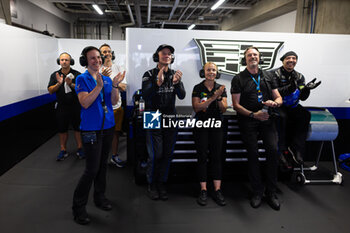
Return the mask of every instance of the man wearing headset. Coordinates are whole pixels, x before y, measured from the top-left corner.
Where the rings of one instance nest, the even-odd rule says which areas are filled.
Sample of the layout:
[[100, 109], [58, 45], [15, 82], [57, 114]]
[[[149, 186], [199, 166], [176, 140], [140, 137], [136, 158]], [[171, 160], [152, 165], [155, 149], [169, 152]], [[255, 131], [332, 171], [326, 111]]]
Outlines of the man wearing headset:
[[71, 68], [71, 65], [74, 65], [74, 61], [68, 53], [64, 52], [59, 57], [57, 60], [57, 64], [61, 66], [61, 69], [51, 74], [50, 79], [48, 86], [48, 90], [50, 94], [56, 93], [57, 101], [56, 115], [58, 124], [59, 137], [60, 143], [60, 151], [57, 157], [57, 161], [61, 161], [65, 159], [68, 155], [66, 148], [68, 137], [68, 131], [69, 123], [71, 122], [74, 130], [74, 134], [77, 145], [77, 150], [76, 154], [80, 159], [84, 158], [84, 154], [82, 148], [82, 144], [79, 127], [80, 123], [80, 109], [81, 109], [75, 90], [75, 83], [76, 77], [81, 73]]
[[315, 83], [316, 79], [312, 80], [306, 86], [304, 76], [300, 73], [294, 70], [298, 57], [296, 53], [292, 51], [289, 51], [280, 58], [283, 64], [281, 67], [275, 70], [271, 71], [278, 83], [278, 90], [283, 98], [283, 105], [278, 109], [279, 115], [278, 129], [279, 131], [279, 139], [280, 161], [282, 166], [288, 170], [292, 168], [290, 161], [290, 157], [294, 160], [296, 164], [303, 164], [303, 159], [305, 151], [305, 142], [306, 142], [311, 115], [309, 111], [299, 104], [300, 100], [304, 101], [310, 96], [310, 90], [316, 88], [322, 81]]
[[[174, 71], [169, 66], [174, 60], [174, 49], [171, 45], [161, 44], [153, 55], [154, 62], [157, 62], [157, 66], [154, 68], [145, 72], [142, 78], [142, 97], [144, 98], [146, 106], [146, 110], [151, 111], [158, 111], [163, 114], [172, 115], [176, 113], [175, 106], [176, 95], [180, 99], [184, 99], [186, 93], [181, 79], [183, 74], [180, 70]], [[175, 128], [171, 128], [163, 129], [161, 125], [161, 129], [149, 129], [146, 133], [146, 140], [148, 155], [147, 179], [149, 184], [148, 189], [148, 196], [153, 200], [161, 199], [167, 201], [168, 197], [165, 186], [168, 176], [168, 172], [172, 154], [176, 139], [177, 131]]]
[[[253, 190], [253, 194], [250, 203], [253, 208], [258, 208], [261, 204], [263, 195], [265, 190], [267, 203], [274, 209], [280, 210], [280, 204], [276, 194], [277, 184], [278, 157], [277, 138], [277, 133], [275, 127], [274, 119], [269, 116], [269, 108], [276, 108], [282, 104], [282, 99], [277, 89], [277, 85], [273, 79], [269, 77], [267, 72], [263, 71], [259, 68], [259, 63], [261, 59], [260, 53], [256, 47], [248, 47], [244, 53], [244, 58], [246, 62], [246, 69], [232, 79], [231, 88], [232, 100], [234, 108], [238, 114], [238, 122], [242, 138], [247, 150], [248, 160], [248, 173]], [[260, 169], [258, 149], [258, 134], [261, 135], [266, 152], [266, 191], [263, 183]]]
[[[115, 130], [112, 145], [112, 156], [110, 162], [118, 167], [125, 167], [125, 161], [123, 161], [119, 158], [118, 153], [119, 137], [122, 130], [122, 124], [124, 116], [124, 110], [122, 106], [122, 99], [120, 93], [121, 91], [125, 92], [127, 87], [126, 80], [125, 78], [118, 86], [119, 92], [119, 99], [117, 104], [113, 105], [113, 109], [115, 121]], [[106, 44], [100, 45], [100, 50], [105, 59], [104, 58], [104, 63], [102, 67], [102, 74], [111, 78], [115, 77], [118, 73], [122, 71], [122, 68], [113, 62], [115, 59], [114, 51], [112, 51], [110, 45]]]

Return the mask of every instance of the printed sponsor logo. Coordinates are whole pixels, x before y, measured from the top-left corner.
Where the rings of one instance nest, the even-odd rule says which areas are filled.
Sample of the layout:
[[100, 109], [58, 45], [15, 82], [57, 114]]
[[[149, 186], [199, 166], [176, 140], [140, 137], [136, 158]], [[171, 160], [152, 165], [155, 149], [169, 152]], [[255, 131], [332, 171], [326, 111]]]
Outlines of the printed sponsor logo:
[[208, 62], [214, 62], [218, 67], [220, 73], [231, 75], [237, 74], [245, 69], [245, 66], [241, 65], [241, 60], [244, 56], [244, 52], [246, 48], [253, 46], [258, 48], [261, 53], [264, 62], [261, 66], [261, 69], [266, 70], [273, 68], [275, 63], [277, 53], [279, 49], [280, 49], [284, 42], [278, 41], [256, 41], [234, 40], [227, 40], [205, 39], [197, 39], [193, 38], [200, 50], [201, 63], [203, 65]]

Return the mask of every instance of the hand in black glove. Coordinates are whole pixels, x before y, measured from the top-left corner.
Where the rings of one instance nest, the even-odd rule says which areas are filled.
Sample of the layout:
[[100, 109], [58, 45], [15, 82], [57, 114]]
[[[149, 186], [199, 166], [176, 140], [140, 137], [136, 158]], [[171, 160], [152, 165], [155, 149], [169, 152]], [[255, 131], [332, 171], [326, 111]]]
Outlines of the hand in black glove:
[[315, 83], [316, 79], [315, 77], [313, 80], [306, 84], [306, 87], [310, 89], [310, 90], [314, 89], [320, 85], [321, 83], [321, 81]]
[[292, 74], [289, 80], [290, 84], [288, 86], [288, 92], [289, 90], [288, 96], [291, 92], [292, 93], [297, 89], [297, 85], [296, 76], [295, 78]]

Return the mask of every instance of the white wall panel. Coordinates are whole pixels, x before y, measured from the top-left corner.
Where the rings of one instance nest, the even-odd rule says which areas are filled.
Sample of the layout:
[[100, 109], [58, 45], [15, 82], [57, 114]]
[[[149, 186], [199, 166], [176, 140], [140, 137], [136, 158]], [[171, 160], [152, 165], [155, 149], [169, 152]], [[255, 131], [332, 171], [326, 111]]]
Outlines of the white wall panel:
[[0, 58], [0, 77], [1, 81], [0, 90], [0, 106], [6, 105], [23, 100], [38, 96], [47, 92], [46, 87], [48, 80], [48, 73], [55, 67], [47, 62], [50, 60], [56, 59], [58, 50], [57, 39], [46, 36], [3, 24], [0, 24], [0, 30], [1, 34], [0, 41], [0, 49], [3, 55]]
[[[141, 88], [141, 78], [145, 71], [152, 68], [157, 64], [152, 61], [152, 56], [159, 44], [167, 43], [175, 47], [175, 61], [171, 68], [184, 72], [183, 79], [187, 93], [186, 99], [177, 101], [178, 105], [191, 105], [191, 95], [193, 86], [201, 81], [198, 74], [201, 65], [199, 49], [192, 38], [210, 39], [276, 41], [283, 41], [284, 45], [278, 52], [275, 67], [279, 67], [282, 63], [278, 60], [286, 51], [293, 50], [299, 55], [299, 59], [296, 70], [304, 74], [308, 82], [315, 77], [323, 82], [303, 105], [334, 107], [350, 107], [350, 104], [345, 102], [350, 96], [350, 75], [347, 70], [347, 51], [350, 51], [350, 35], [275, 33], [218, 31], [200, 31], [153, 29], [127, 29], [127, 41], [67, 39], [56, 39], [0, 23], [0, 47], [3, 54], [0, 58], [0, 107], [6, 105], [47, 93], [47, 84], [51, 73], [60, 68], [55, 62], [60, 52], [67, 51], [72, 55], [76, 62], [74, 68], [82, 72], [86, 69], [79, 65], [79, 57], [82, 50], [85, 46], [92, 45], [98, 47], [104, 43], [109, 43], [116, 54], [116, 63], [127, 68], [128, 92], [128, 105], [131, 105], [131, 97], [135, 90]], [[223, 75], [219, 82], [225, 85], [229, 92], [232, 75]], [[228, 98], [230, 105], [232, 99]]]
[[[242, 40], [275, 41], [283, 41], [284, 43], [277, 55], [275, 69], [283, 64], [278, 59], [286, 52], [292, 50], [299, 54], [299, 59], [296, 70], [304, 74], [307, 82], [316, 77], [323, 82], [317, 89], [313, 90], [309, 99], [302, 105], [333, 107], [350, 107], [348, 103], [344, 102], [350, 97], [349, 85], [350, 87], [350, 74], [347, 70], [348, 65], [347, 54], [350, 49], [350, 35], [308, 34], [284, 33], [248, 32], [222, 31], [211, 31], [152, 29], [146, 29], [128, 28], [126, 32], [127, 46], [126, 52], [127, 56], [128, 84], [128, 105], [131, 105], [132, 93], [141, 87], [141, 79], [145, 71], [152, 68], [157, 64], [152, 61], [152, 55], [158, 46], [164, 43], [172, 45], [175, 49], [175, 61], [172, 67], [174, 70], [180, 69], [183, 73], [183, 80], [187, 94], [185, 99], [181, 101], [177, 101], [177, 105], [191, 105], [191, 95], [193, 87], [203, 79], [199, 78], [198, 72], [201, 68], [199, 49], [192, 38], [209, 39]], [[218, 82], [225, 85], [228, 92], [229, 92], [232, 76], [224, 75]], [[230, 105], [232, 98], [228, 98]]]
[[79, 65], [79, 57], [83, 48], [90, 45], [98, 47], [104, 43], [110, 44], [116, 55], [116, 63], [121, 66], [125, 67], [125, 41], [81, 40], [83, 39], [57, 39], [4, 24], [0, 24], [0, 46], [3, 56], [0, 56], [0, 77], [1, 81], [0, 90], [0, 107], [48, 93], [47, 88], [50, 76], [55, 71], [61, 68], [57, 65], [56, 60], [61, 52], [68, 51], [76, 61], [76, 65], [72, 67], [84, 73], [85, 69]]
[[[80, 56], [83, 49], [87, 46], [94, 46], [98, 48], [103, 44], [106, 43], [110, 45], [112, 49], [115, 53], [116, 59], [113, 61], [117, 64], [123, 67], [125, 67], [126, 55], [126, 50], [125, 41], [123, 40], [94, 40], [74, 39], [59, 39], [58, 42], [59, 46], [58, 53], [59, 54], [63, 52], [67, 52], [73, 57], [75, 61], [75, 65], [72, 68], [77, 70], [81, 72], [85, 72], [85, 68], [81, 66], [80, 67], [79, 60]], [[56, 69], [59, 69], [60, 67], [61, 66], [57, 65], [56, 61], [57, 60], [53, 61], [56, 65]]]

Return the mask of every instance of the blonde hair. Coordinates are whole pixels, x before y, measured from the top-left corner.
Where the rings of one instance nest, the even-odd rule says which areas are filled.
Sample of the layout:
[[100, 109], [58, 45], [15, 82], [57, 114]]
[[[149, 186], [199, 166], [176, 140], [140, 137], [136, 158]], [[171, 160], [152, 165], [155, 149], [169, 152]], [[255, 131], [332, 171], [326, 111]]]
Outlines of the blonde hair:
[[203, 69], [204, 70], [206, 69], [204, 68], [208, 65], [213, 64], [216, 68], [217, 73], [218, 72], [218, 68], [216, 64], [213, 62], [208, 62], [204, 64]]

